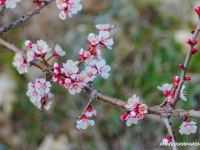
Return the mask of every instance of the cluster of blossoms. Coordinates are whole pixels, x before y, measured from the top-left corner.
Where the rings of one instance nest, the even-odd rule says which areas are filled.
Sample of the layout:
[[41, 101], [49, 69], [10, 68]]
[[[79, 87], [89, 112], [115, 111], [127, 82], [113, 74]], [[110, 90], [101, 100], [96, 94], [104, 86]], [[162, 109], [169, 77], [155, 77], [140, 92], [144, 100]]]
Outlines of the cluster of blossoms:
[[42, 110], [43, 106], [47, 111], [49, 109], [52, 103], [53, 102], [47, 102], [46, 99], [51, 98], [54, 96], [50, 91], [50, 89], [51, 85], [49, 81], [45, 81], [47, 80], [44, 78], [37, 78], [35, 83], [30, 82], [28, 85], [28, 90], [26, 94], [30, 99], [30, 100], [38, 109]]
[[[165, 103], [167, 103], [171, 104], [172, 101], [175, 95], [176, 90], [178, 85], [180, 81], [180, 77], [176, 76], [174, 78], [174, 82], [172, 86], [172, 84], [168, 84], [168, 83], [161, 85], [163, 86], [158, 86], [157, 88], [163, 92], [163, 96], [165, 97]], [[185, 85], [183, 85], [179, 94], [180, 99], [184, 100], [182, 101], [187, 101], [187, 98], [185, 97], [186, 93], [184, 90], [185, 89]], [[190, 77], [185, 77], [185, 80], [190, 80]]]
[[[163, 92], [163, 96], [165, 96], [165, 104], [167, 103], [171, 104], [172, 101], [175, 95], [176, 90], [178, 85], [180, 81], [180, 77], [176, 76], [174, 77], [174, 81], [173, 85], [171, 84], [166, 83], [165, 85], [164, 83], [162, 87], [158, 86], [157, 88]], [[179, 128], [181, 129], [178, 131], [182, 134], [190, 135], [188, 134], [192, 133], [195, 133], [197, 130], [196, 122], [191, 121], [191, 122], [186, 121], [188, 120], [184, 120], [180, 127]], [[185, 85], [182, 85], [182, 86], [181, 90], [179, 94], [179, 98], [184, 101], [187, 101], [187, 97], [186, 99], [185, 94], [186, 92], [183, 90], [185, 89]], [[163, 140], [164, 143], [169, 143], [170, 141], [170, 140], [167, 135]], [[186, 82], [187, 81], [191, 80], [191, 77], [185, 77]], [[184, 67], [181, 65], [179, 65], [179, 67]], [[192, 54], [194, 54], [193, 51]], [[194, 51], [194, 48], [193, 49]]]
[[95, 124], [94, 120], [89, 120], [88, 117], [92, 117], [97, 115], [97, 111], [95, 110], [89, 105], [86, 110], [84, 114], [79, 117], [76, 122], [76, 127], [79, 129], [85, 129], [89, 126], [94, 126], [94, 122]]
[[[88, 50], [85, 50], [81, 49], [79, 53], [79, 58], [80, 60], [78, 61], [67, 60], [67, 62], [62, 64], [63, 68], [59, 67], [61, 65], [56, 62], [54, 65], [54, 75], [51, 79], [55, 82], [58, 82], [66, 88], [71, 94], [80, 93], [82, 88], [88, 83], [93, 81], [98, 73], [101, 77], [106, 79], [110, 76], [109, 72], [112, 68], [110, 66], [106, 65], [106, 61], [100, 57], [100, 45], [104, 45], [106, 47], [110, 49], [113, 44], [114, 43], [112, 38], [108, 39], [109, 35], [109, 32], [113, 27], [108, 24], [102, 24], [100, 25], [96, 25], [96, 26], [100, 34], [102, 31], [102, 34], [97, 35], [97, 36], [92, 33], [88, 34], [89, 45], [87, 49]], [[82, 60], [85, 60], [85, 69], [81, 71], [80, 71], [78, 66], [81, 65], [78, 63], [82, 62]], [[91, 36], [91, 35], [93, 35], [93, 40]]]
[[72, 18], [73, 16], [73, 14], [77, 14], [77, 12], [82, 10], [82, 5], [80, 3], [81, 0], [56, 0], [57, 7], [61, 10], [61, 11], [59, 15], [60, 19], [65, 20], [67, 18]]
[[109, 31], [110, 31], [116, 26], [111, 26], [108, 24], [98, 24], [100, 25], [96, 25], [96, 27], [99, 32], [98, 36], [93, 33], [90, 33], [87, 38], [88, 40], [88, 45], [86, 50], [85, 51], [82, 47], [79, 53], [79, 59], [83, 59], [86, 60], [91, 56], [98, 56], [96, 57], [101, 58], [101, 52], [100, 45], [102, 45], [109, 49], [112, 49], [112, 44], [113, 46], [114, 42], [112, 38], [109, 38], [110, 34]]
[[144, 118], [145, 114], [149, 113], [148, 112], [148, 108], [146, 104], [140, 104], [139, 101], [139, 97], [138, 97], [134, 94], [130, 99], [129, 97], [127, 104], [126, 103], [125, 107], [127, 111], [128, 112], [123, 113], [120, 117], [120, 118], [122, 121], [126, 120], [126, 124], [127, 126], [131, 126], [133, 124], [137, 124], [138, 122], [138, 120], [142, 120]]
[[5, 3], [6, 8], [11, 8], [12, 9], [16, 7], [17, 3], [21, 1], [22, 0], [0, 0], [0, 5], [4, 5]]
[[71, 94], [80, 93], [82, 88], [89, 82], [93, 81], [96, 76], [96, 74], [100, 74], [101, 76], [102, 77], [106, 79], [108, 78], [110, 74], [108, 73], [111, 69], [110, 66], [106, 65], [105, 59], [97, 60], [90, 58], [86, 64], [85, 62], [85, 69], [80, 72], [79, 69], [78, 65], [78, 61], [75, 61], [69, 60], [65, 63], [63, 63], [63, 68], [60, 68], [60, 65], [56, 62], [54, 65], [54, 71], [55, 75], [51, 78], [54, 82], [58, 82], [66, 88]]
[[[46, 42], [42, 40], [38, 40], [36, 44], [29, 40], [26, 40], [25, 43], [26, 48], [28, 49], [26, 58], [22, 58], [24, 57], [19, 53], [16, 53], [14, 59], [13, 66], [15, 66], [20, 74], [26, 73], [28, 72], [27, 63], [32, 61], [36, 58], [40, 57], [44, 59], [47, 53], [52, 51], [52, 49], [48, 46]], [[53, 51], [53, 55], [51, 56], [64, 56], [66, 54], [59, 45], [56, 45], [54, 50]]]

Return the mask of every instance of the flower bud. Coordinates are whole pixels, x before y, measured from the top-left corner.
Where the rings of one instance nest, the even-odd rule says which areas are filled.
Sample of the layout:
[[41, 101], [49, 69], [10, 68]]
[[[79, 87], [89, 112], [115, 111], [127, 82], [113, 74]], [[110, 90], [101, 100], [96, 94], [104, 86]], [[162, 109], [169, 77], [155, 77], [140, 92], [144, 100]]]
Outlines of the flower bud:
[[178, 67], [183, 68], [183, 64], [178, 64]]
[[196, 45], [198, 42], [196, 39], [193, 44]]
[[197, 14], [200, 15], [200, 6], [196, 6], [194, 9]]
[[190, 81], [192, 79], [190, 78], [192, 77], [188, 76], [184, 78], [186, 81]]
[[177, 86], [180, 80], [180, 77], [179, 76], [175, 76], [174, 79], [174, 85]]
[[193, 48], [192, 50], [192, 54], [194, 54], [199, 50], [197, 48]]
[[127, 113], [126, 111], [125, 113], [124, 113], [120, 115], [120, 118], [123, 122], [125, 120], [128, 114]]
[[190, 44], [191, 46], [192, 44], [192, 43], [191, 39], [187, 38], [189, 39], [186, 39], [186, 43]]

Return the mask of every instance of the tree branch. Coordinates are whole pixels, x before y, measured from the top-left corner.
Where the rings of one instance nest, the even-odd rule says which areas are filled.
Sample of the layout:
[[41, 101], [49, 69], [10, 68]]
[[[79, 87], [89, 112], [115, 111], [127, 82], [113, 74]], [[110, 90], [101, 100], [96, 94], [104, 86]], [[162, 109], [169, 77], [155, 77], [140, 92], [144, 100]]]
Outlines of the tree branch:
[[175, 143], [175, 139], [171, 126], [168, 118], [163, 118], [163, 120], [165, 124], [168, 131], [168, 133], [171, 139], [173, 150], [177, 150], [177, 148]]
[[[179, 94], [181, 90], [183, 84], [185, 80], [185, 77], [187, 70], [192, 54], [192, 50], [194, 46], [194, 44], [193, 44], [192, 44], [189, 49], [186, 56], [185, 61], [183, 66], [181, 75], [179, 85], [178, 83], [178, 87], [175, 93], [174, 99], [173, 100], [171, 104], [173, 106], [175, 106], [176, 103], [179, 99]], [[195, 30], [195, 31], [192, 36], [192, 43], [194, 43], [194, 42], [196, 39], [199, 33], [200, 27], [200, 18], [199, 21]]]
[[[148, 114], [150, 114], [162, 116], [167, 116], [186, 117], [191, 117], [200, 118], [200, 110], [197, 111], [193, 110], [187, 110], [177, 109], [173, 110], [172, 108], [165, 108], [161, 107], [158, 105], [154, 106], [148, 106]], [[115, 106], [125, 109], [126, 102], [125, 102], [122, 100], [112, 97], [106, 95], [102, 93], [98, 90], [94, 88], [90, 85], [88, 85], [84, 87], [85, 92], [91, 97], [89, 98], [95, 98], [95, 100], [99, 100]], [[26, 52], [18, 48], [18, 47], [11, 43], [5, 40], [1, 37], [0, 38], [0, 45], [11, 51], [15, 53], [21, 53], [24, 58], [26, 58]], [[52, 66], [47, 66], [47, 64], [41, 60], [37, 59], [35, 59], [30, 63], [33, 65], [44, 71], [44, 70], [51, 74], [52, 75], [54, 75], [54, 73], [52, 70]], [[95, 97], [93, 94], [91, 93], [95, 93]], [[92, 95], [94, 96], [91, 96]]]
[[8, 25], [3, 25], [0, 29], [0, 33], [6, 32], [18, 25], [19, 25], [30, 19], [32, 17], [37, 14], [39, 14], [39, 13], [41, 10], [55, 0], [47, 0], [46, 2], [41, 5], [41, 7], [38, 7], [29, 12], [27, 15], [21, 17], [15, 21]]

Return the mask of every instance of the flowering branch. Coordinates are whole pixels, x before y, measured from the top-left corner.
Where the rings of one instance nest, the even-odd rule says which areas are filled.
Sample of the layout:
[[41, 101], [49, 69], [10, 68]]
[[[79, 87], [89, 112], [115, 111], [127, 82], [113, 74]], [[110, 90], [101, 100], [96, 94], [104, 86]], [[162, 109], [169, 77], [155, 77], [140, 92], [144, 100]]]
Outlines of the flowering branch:
[[163, 120], [165, 124], [168, 131], [169, 136], [172, 143], [173, 150], [177, 150], [177, 148], [175, 142], [175, 138], [171, 127], [171, 123], [170, 123], [168, 118], [164, 117]]
[[[189, 117], [200, 118], [200, 110], [190, 110], [174, 109], [174, 110], [170, 108], [164, 108], [157, 105], [155, 106], [148, 106], [148, 114], [152, 114], [161, 116], [164, 115], [182, 117]], [[94, 88], [90, 85], [86, 85], [85, 87], [84, 85], [84, 89], [87, 94], [90, 95], [95, 92], [95, 100], [99, 100], [115, 106], [125, 109], [125, 105], [128, 104], [122, 100], [112, 97], [106, 95], [102, 93], [98, 90]], [[20, 53], [25, 58], [27, 57], [25, 52], [13, 44], [0, 37], [0, 45], [15, 53]], [[54, 75], [54, 73], [52, 70], [52, 66], [47, 66], [43, 61], [36, 59], [35, 59], [30, 63], [33, 65], [44, 71], [46, 71], [52, 75]]]
[[184, 65], [179, 66], [182, 68], [182, 71], [179, 84], [178, 85], [177, 90], [176, 90], [174, 98], [171, 103], [172, 106], [175, 106], [176, 103], [179, 99], [179, 94], [183, 85], [184, 81], [186, 80], [190, 80], [190, 77], [188, 77], [187, 79], [186, 74], [188, 67], [192, 54], [196, 53], [197, 51], [197, 49], [193, 47], [197, 44], [197, 40], [196, 39], [199, 33], [200, 27], [200, 17], [199, 20], [195, 30], [192, 36], [192, 40], [188, 39], [187, 40], [186, 42], [191, 45], [190, 46], [190, 47], [187, 53], [185, 60]]
[[3, 25], [0, 29], [0, 33], [9, 31], [11, 29], [18, 25], [22, 24], [23, 23], [28, 20], [35, 15], [40, 13], [41, 10], [55, 0], [48, 0], [46, 1], [44, 2], [46, 3], [42, 3], [41, 6], [42, 7], [38, 7], [29, 12], [28, 14], [21, 17], [15, 21], [8, 25]]

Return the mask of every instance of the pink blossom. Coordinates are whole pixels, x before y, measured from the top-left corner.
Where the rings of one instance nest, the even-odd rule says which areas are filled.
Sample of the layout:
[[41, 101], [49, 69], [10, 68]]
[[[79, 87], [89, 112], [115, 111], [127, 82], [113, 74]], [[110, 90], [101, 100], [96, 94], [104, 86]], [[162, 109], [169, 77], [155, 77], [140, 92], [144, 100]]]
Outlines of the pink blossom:
[[23, 54], [17, 53], [16, 53], [14, 57], [14, 61], [12, 62], [13, 66], [17, 68], [19, 74], [27, 73], [28, 71], [27, 65], [22, 55]]
[[59, 56], [57, 55], [62, 56], [63, 56], [67, 53], [65, 52], [64, 52], [61, 46], [57, 45], [56, 44], [55, 49], [53, 52], [55, 56]]
[[64, 20], [69, 17], [72, 18], [73, 16], [73, 14], [77, 14], [77, 12], [82, 10], [82, 5], [80, 4], [80, 0], [66, 0], [68, 1], [64, 0], [56, 0], [57, 7], [61, 10], [60, 14], [59, 15], [60, 19]]
[[24, 44], [25, 44], [26, 47], [31, 49], [32, 47], [32, 41], [30, 40], [26, 40]]
[[43, 55], [52, 50], [50, 49], [52, 48], [49, 48], [46, 42], [42, 40], [38, 40], [37, 43], [38, 44], [32, 44], [32, 50], [37, 54]]
[[179, 131], [181, 134], [184, 134], [188, 135], [192, 133], [196, 133], [197, 129], [196, 122], [190, 121], [192, 122], [187, 121], [184, 121], [179, 128], [180, 128]]
[[165, 85], [164, 83], [162, 87], [158, 86], [156, 87], [160, 90], [163, 91], [163, 95], [166, 96], [168, 96], [170, 93], [171, 88], [172, 90], [172, 84], [170, 84], [166, 83]]
[[103, 31], [107, 31], [111, 29], [111, 26], [108, 24], [99, 24], [95, 26], [97, 29], [101, 31], [102, 30]]
[[147, 114], [148, 110], [148, 108], [146, 104], [143, 104], [139, 105], [139, 112], [142, 114]]
[[137, 124], [138, 122], [138, 118], [132, 117], [130, 113], [129, 113], [126, 118], [125, 121], [126, 119], [126, 124], [127, 126], [131, 126], [133, 124]]
[[107, 31], [100, 31], [99, 34], [98, 38], [101, 44], [102, 44], [108, 48], [108, 49], [112, 49], [112, 44], [113, 46], [114, 42], [112, 38], [108, 39], [109, 37], [109, 32]]
[[31, 102], [39, 109], [41, 109], [43, 107], [47, 110], [49, 109], [52, 103], [53, 102], [47, 102], [46, 99], [52, 98], [54, 95], [50, 92], [50, 88], [49, 87], [51, 86], [49, 81], [45, 81], [47, 80], [43, 78], [38, 78], [35, 83], [30, 82], [28, 85], [28, 92], [27, 90], [26, 94], [30, 99]]
[[99, 75], [100, 73], [101, 77], [106, 79], [111, 75], [108, 73], [111, 69], [111, 67], [107, 65], [106, 66], [106, 61], [103, 59], [99, 60], [101, 61], [96, 61], [96, 67]]
[[186, 93], [184, 90], [185, 89], [185, 85], [182, 85], [182, 86], [179, 96], [183, 101], [187, 101], [187, 98], [185, 97]]
[[79, 52], [79, 59], [84, 59], [84, 60], [88, 58], [90, 56], [90, 52], [88, 51], [84, 51], [82, 47], [81, 50]]
[[87, 109], [86, 108], [85, 116], [88, 117], [96, 116], [97, 115], [97, 111], [95, 110], [89, 105]]
[[33, 51], [31, 50], [27, 52], [27, 62], [30, 62], [37, 57], [37, 54]]
[[86, 66], [85, 69], [86, 74], [87, 74], [84, 80], [86, 83], [90, 81], [93, 81], [96, 76], [95, 75], [97, 74], [97, 70], [94, 68], [90, 66]]
[[47, 94], [50, 90], [51, 85], [49, 81], [45, 81], [47, 80], [44, 78], [37, 78], [36, 80], [35, 87], [37, 87], [37, 89], [36, 89], [38, 93], [39, 93], [43, 95], [45, 92]]
[[135, 107], [139, 102], [139, 97], [138, 97], [134, 94], [130, 99], [129, 97], [127, 104], [126, 103], [125, 108], [128, 110], [132, 110], [134, 107], [135, 109]]
[[73, 79], [75, 78], [79, 70], [78, 66], [77, 68], [78, 61], [75, 61], [75, 62], [71, 60], [69, 60], [65, 63], [63, 63], [63, 67], [65, 68], [61, 68], [61, 73], [62, 73], [67, 76], [68, 76]]
[[94, 122], [95, 123], [93, 120], [89, 120], [87, 119], [89, 118], [84, 115], [83, 115], [78, 119], [77, 119], [76, 123], [76, 127], [79, 129], [85, 129], [89, 126], [94, 126]]
[[6, 8], [11, 8], [12, 9], [16, 7], [17, 3], [21, 1], [22, 0], [6, 0], [5, 3]]
[[89, 44], [93, 46], [97, 46], [99, 43], [98, 35], [97, 37], [94, 33], [90, 33], [87, 38], [88, 38]]

